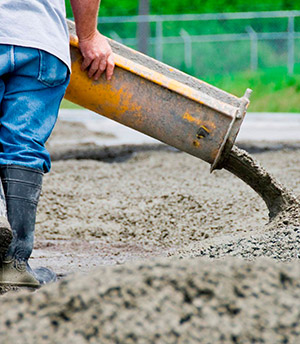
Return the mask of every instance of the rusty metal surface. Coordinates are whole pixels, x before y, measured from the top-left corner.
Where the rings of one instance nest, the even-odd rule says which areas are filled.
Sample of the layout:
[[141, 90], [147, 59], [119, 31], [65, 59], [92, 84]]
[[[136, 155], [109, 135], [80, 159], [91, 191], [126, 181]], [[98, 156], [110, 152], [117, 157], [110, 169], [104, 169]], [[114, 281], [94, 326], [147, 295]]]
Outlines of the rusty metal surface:
[[[239, 107], [241, 99], [212, 85], [207, 83], [200, 79], [193, 77], [174, 68], [128, 47], [111, 39], [107, 38], [111, 46], [115, 56], [120, 56], [137, 64], [148, 67], [153, 71], [155, 71], [173, 80], [190, 87], [212, 97], [213, 98], [235, 107]], [[73, 21], [67, 20], [70, 37], [72, 46], [78, 44], [78, 40], [76, 34], [75, 24]], [[122, 65], [118, 66], [122, 68]]]
[[86, 74], [80, 71], [81, 56], [74, 36], [71, 47], [72, 69], [71, 81], [65, 97], [69, 100], [98, 113], [130, 127], [204, 160], [211, 164], [213, 168], [217, 168], [218, 164], [231, 148], [243, 119], [248, 102], [248, 94], [241, 98], [238, 107], [234, 106], [192, 89], [188, 86], [173, 80], [159, 73], [119, 55], [115, 55], [117, 61], [114, 76], [108, 83], [103, 75], [97, 82], [89, 79]]
[[207, 94], [175, 80], [162, 74], [148, 68], [123, 57], [115, 54], [115, 61], [116, 65], [122, 68], [141, 77], [166, 88], [170, 90], [197, 102], [201, 104], [204, 104], [217, 111], [221, 111], [222, 113], [231, 117], [234, 117], [236, 112], [236, 107], [226, 103], [214, 98]]

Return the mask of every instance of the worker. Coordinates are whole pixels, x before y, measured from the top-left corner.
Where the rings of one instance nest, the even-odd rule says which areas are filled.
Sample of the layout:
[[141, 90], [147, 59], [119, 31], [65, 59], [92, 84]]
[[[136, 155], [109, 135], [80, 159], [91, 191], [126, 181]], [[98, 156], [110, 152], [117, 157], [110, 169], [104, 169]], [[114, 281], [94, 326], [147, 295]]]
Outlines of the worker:
[[[65, 0], [37, 0], [33, 1], [15, 0], [0, 0], [0, 165], [0, 175], [4, 191], [3, 195], [0, 187], [0, 200], [5, 196], [8, 222], [5, 222], [5, 215], [0, 212], [0, 285], [4, 285], [36, 287], [56, 280], [56, 273], [46, 268], [31, 269], [28, 261], [33, 249], [35, 223], [37, 206], [41, 190], [43, 174], [49, 172], [51, 165], [49, 154], [45, 147], [45, 143], [51, 133], [56, 122], [59, 108], [70, 78], [70, 64], [69, 39], [65, 16]], [[104, 72], [108, 81], [112, 78], [114, 67], [113, 53], [106, 39], [97, 29], [97, 23], [100, 0], [71, 0], [79, 43], [83, 59], [81, 69], [86, 71], [89, 77], [98, 80]]]

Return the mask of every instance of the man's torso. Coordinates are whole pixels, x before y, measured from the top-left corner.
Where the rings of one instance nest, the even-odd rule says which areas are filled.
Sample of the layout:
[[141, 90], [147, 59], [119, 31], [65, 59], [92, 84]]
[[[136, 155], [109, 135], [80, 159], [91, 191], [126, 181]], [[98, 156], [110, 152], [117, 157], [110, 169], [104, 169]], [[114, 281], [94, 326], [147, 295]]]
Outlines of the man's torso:
[[65, 4], [64, 0], [0, 0], [0, 44], [7, 44], [24, 46], [44, 50], [54, 55], [60, 59], [70, 67], [69, 44], [68, 32], [65, 20]]

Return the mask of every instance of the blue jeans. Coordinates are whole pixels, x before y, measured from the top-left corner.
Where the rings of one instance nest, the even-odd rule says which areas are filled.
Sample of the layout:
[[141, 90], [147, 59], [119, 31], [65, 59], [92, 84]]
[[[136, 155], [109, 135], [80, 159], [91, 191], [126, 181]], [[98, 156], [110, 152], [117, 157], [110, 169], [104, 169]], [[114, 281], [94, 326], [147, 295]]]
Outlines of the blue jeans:
[[69, 81], [69, 71], [67, 66], [60, 60], [54, 56], [44, 51], [36, 49], [9, 45], [0, 45], [0, 165], [20, 165], [40, 170], [44, 172], [49, 172], [51, 165], [50, 155], [45, 147], [45, 143], [50, 135], [56, 123], [59, 107]]

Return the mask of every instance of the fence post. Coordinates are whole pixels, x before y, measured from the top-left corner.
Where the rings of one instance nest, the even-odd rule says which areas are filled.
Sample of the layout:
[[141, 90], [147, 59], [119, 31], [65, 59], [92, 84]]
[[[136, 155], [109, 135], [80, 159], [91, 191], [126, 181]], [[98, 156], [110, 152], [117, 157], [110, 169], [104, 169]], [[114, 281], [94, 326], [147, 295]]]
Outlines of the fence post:
[[122, 38], [118, 35], [116, 31], [110, 31], [110, 37], [114, 40], [120, 43], [122, 43]]
[[163, 59], [163, 31], [162, 22], [160, 19], [156, 21], [156, 29], [155, 52], [155, 56], [157, 60], [162, 61]]
[[250, 43], [251, 55], [250, 60], [251, 66], [251, 70], [256, 71], [258, 67], [258, 39], [257, 34], [254, 29], [250, 26], [247, 26], [246, 29], [247, 33], [248, 32], [250, 39]]
[[294, 29], [294, 22], [295, 24], [294, 16], [289, 16], [288, 21], [288, 73], [289, 75], [293, 75], [294, 71]]
[[190, 69], [192, 66], [192, 41], [190, 36], [187, 31], [182, 28], [180, 31], [180, 35], [182, 38], [184, 42], [184, 59], [186, 68]]
[[[138, 32], [137, 30], [138, 36], [138, 50], [143, 53], [146, 54], [148, 53], [148, 42], [150, 35], [150, 27], [149, 18], [144, 17], [145, 21], [144, 19], [138, 22]], [[148, 16], [149, 14], [149, 9], [150, 7], [149, 0], [139, 0], [139, 15]]]

